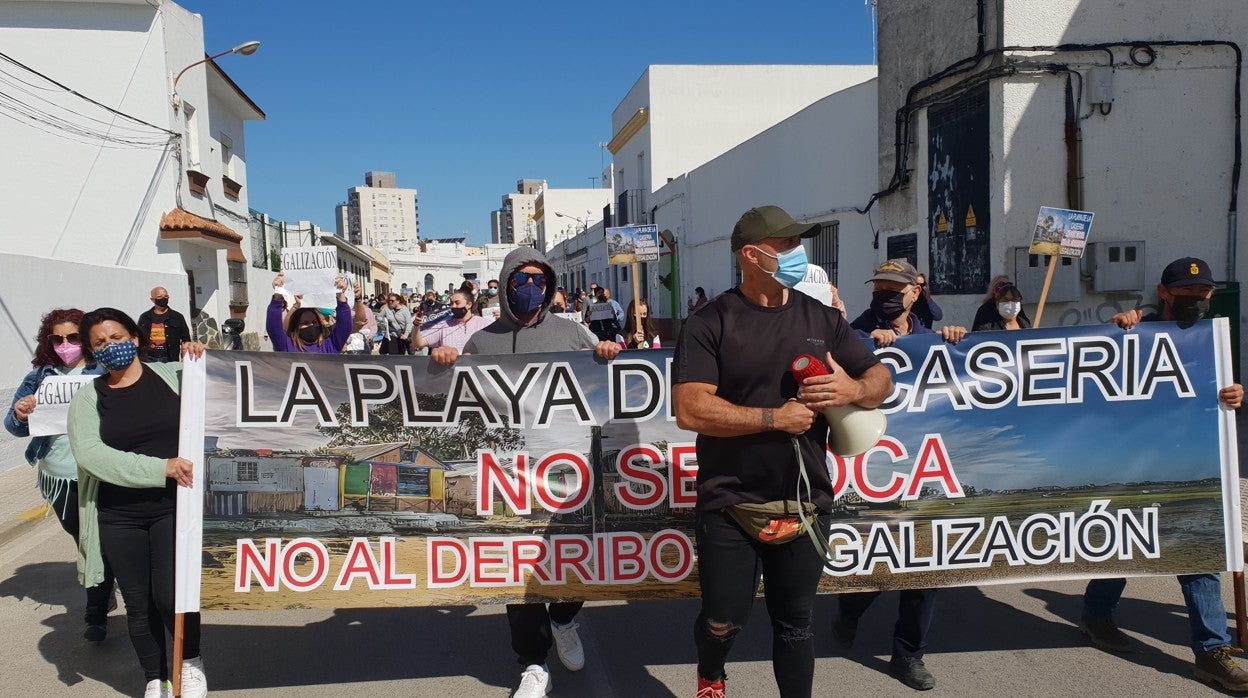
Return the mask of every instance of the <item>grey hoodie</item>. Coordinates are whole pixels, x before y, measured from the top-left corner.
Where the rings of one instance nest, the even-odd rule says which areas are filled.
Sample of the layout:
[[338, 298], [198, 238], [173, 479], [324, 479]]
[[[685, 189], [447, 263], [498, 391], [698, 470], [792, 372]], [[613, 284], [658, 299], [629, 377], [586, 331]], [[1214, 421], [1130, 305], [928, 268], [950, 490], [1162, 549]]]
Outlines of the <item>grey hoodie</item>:
[[[504, 260], [500, 275], [500, 317], [491, 324], [473, 334], [463, 349], [465, 354], [507, 354], [581, 350], [594, 348], [598, 340], [582, 325], [570, 320], [552, 315], [548, 311], [555, 295], [556, 281], [554, 272], [543, 253], [531, 247], [519, 247], [508, 254]], [[510, 274], [526, 264], [536, 264], [542, 268], [546, 277], [546, 290], [541, 308], [531, 324], [521, 325], [512, 311], [507, 296]]]

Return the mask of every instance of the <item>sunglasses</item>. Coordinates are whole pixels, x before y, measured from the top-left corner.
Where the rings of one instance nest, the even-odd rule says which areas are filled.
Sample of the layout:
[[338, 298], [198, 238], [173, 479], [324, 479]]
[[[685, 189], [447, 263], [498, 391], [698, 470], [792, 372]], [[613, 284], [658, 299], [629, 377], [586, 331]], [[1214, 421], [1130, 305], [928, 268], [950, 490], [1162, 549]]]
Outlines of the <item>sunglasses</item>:
[[52, 345], [57, 346], [66, 341], [73, 345], [81, 345], [81, 340], [80, 333], [76, 332], [65, 335], [49, 334], [48, 338]]
[[511, 274], [510, 279], [510, 285], [514, 288], [518, 288], [530, 282], [530, 281], [539, 288], [544, 289], [546, 285], [546, 276], [543, 272], [531, 273], [516, 271]]

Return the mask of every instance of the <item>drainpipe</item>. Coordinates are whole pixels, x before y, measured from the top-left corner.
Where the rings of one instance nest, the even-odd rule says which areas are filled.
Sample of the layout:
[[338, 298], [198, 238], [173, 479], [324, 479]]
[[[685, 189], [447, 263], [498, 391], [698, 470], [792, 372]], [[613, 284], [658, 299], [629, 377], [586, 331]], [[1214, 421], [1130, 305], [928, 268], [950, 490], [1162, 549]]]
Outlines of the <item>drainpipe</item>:
[[659, 234], [661, 238], [671, 251], [669, 258], [669, 295], [672, 324], [672, 330], [675, 335], [680, 317], [679, 312], [683, 298], [679, 278], [678, 256], [676, 235], [669, 230], [666, 229]]

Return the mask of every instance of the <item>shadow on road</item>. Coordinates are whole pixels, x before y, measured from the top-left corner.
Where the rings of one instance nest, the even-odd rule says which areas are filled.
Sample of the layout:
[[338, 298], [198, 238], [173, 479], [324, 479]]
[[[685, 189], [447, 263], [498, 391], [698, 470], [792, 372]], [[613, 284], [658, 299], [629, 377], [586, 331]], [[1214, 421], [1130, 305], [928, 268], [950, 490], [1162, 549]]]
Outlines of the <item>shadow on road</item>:
[[29, 599], [43, 605], [65, 607], [64, 612], [44, 618], [41, 622], [50, 630], [39, 638], [37, 649], [49, 664], [56, 667], [59, 681], [66, 686], [72, 686], [88, 679], [98, 681], [123, 694], [135, 694], [144, 683], [132, 647], [128, 641], [124, 615], [116, 612], [109, 618], [109, 638], [105, 643], [93, 644], [82, 640], [85, 593], [77, 584], [75, 564], [71, 562], [43, 562], [21, 566], [11, 577], [0, 582], [0, 596], [20, 600]]

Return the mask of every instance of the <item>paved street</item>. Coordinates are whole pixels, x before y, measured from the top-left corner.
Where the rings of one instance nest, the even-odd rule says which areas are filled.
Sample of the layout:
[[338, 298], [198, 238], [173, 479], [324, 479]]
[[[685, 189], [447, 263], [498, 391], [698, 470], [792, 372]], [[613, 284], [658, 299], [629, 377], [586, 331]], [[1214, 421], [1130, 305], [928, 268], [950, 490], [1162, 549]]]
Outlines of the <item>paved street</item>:
[[[414, 696], [507, 696], [518, 677], [501, 608], [363, 610], [206, 613], [203, 643], [213, 694], [245, 696], [337, 696], [345, 693]], [[1136, 651], [1119, 657], [1087, 647], [1073, 625], [1082, 587], [1081, 583], [953, 589], [941, 592], [928, 660], [939, 684], [929, 695], [986, 696], [1201, 696], [1221, 693], [1191, 680], [1186, 620], [1178, 586], [1172, 577], [1132, 580], [1117, 617], [1125, 630], [1141, 643]], [[0, 685], [5, 695], [115, 696], [141, 694], [142, 685], [120, 610], [110, 617], [108, 641], [92, 647], [80, 640], [82, 594], [75, 584], [72, 544], [53, 519], [37, 517], [38, 498], [29, 468], [0, 471], [0, 655]], [[579, 616], [587, 653], [587, 669], [574, 675], [554, 666], [555, 696], [683, 696], [692, 694], [695, 658], [689, 628], [696, 611], [695, 601], [592, 604]], [[834, 598], [820, 598], [816, 686], [822, 694], [889, 696], [915, 693], [886, 675], [893, 598], [885, 595], [862, 621], [857, 648], [844, 655], [825, 630], [833, 615]], [[776, 696], [769, 665], [770, 643], [765, 611], [761, 603], [733, 651], [729, 685], [732, 696]], [[1231, 608], [1229, 578], [1223, 591]]]

